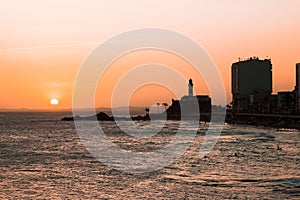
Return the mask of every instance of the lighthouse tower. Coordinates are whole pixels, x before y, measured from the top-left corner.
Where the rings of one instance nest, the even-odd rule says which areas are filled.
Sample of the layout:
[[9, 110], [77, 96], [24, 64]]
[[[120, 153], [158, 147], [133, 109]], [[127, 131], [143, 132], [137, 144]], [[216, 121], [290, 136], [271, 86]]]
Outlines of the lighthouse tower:
[[188, 92], [189, 96], [193, 96], [193, 83], [192, 79], [189, 79], [188, 88]]

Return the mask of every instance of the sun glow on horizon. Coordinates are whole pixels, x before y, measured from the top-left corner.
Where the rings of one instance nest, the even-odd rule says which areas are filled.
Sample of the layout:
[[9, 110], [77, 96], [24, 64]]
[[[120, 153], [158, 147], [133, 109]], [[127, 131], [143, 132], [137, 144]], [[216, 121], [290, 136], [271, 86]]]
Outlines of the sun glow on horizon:
[[50, 104], [53, 105], [58, 105], [59, 104], [59, 100], [55, 98], [54, 98], [50, 100]]

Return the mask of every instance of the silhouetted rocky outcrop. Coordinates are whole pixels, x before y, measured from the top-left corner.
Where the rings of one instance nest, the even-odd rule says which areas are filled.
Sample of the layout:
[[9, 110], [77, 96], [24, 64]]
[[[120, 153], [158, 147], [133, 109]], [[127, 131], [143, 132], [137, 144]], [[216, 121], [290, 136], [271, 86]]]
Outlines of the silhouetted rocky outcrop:
[[96, 116], [99, 121], [114, 121], [114, 117], [112, 116], [110, 116], [103, 112], [101, 112], [96, 115]]
[[74, 116], [76, 117], [64, 117], [60, 120], [65, 121], [74, 121], [75, 119], [78, 120], [83, 119], [83, 118], [79, 116]]
[[95, 120], [95, 118], [100, 121], [114, 121], [114, 117], [112, 116], [110, 116], [103, 112], [101, 112], [93, 116], [83, 117], [78, 116], [72, 117], [64, 117], [60, 120], [65, 121], [83, 120]]

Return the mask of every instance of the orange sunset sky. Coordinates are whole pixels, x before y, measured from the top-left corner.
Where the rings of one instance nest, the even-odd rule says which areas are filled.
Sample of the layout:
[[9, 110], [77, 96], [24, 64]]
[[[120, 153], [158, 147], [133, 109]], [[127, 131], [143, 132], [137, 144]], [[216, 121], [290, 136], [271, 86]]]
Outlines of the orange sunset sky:
[[[107, 39], [123, 32], [145, 27], [169, 29], [182, 33], [200, 44], [208, 53], [219, 69], [225, 85], [228, 104], [231, 100], [231, 63], [238, 61], [239, 57], [243, 59], [253, 56], [272, 58], [273, 70], [273, 93], [284, 90], [293, 90], [295, 85], [295, 64], [300, 61], [300, 0], [294, 0], [159, 0], [91, 0], [87, 1], [79, 0], [13, 0], [7, 1], [1, 0], [0, 15], [0, 109], [17, 109], [21, 108], [44, 109], [64, 109], [72, 107], [72, 97], [73, 85], [81, 65], [88, 56], [99, 44]], [[95, 97], [97, 106], [109, 107], [111, 90], [118, 79], [130, 67], [150, 62], [162, 63], [172, 66], [180, 71], [185, 78], [193, 77], [195, 93], [208, 94], [205, 84], [201, 78], [193, 74], [187, 63], [175, 56], [164, 52], [145, 51], [130, 54], [116, 61], [99, 84]], [[141, 88], [135, 92], [130, 100], [130, 105], [143, 106], [149, 106], [157, 102], [169, 102], [175, 96], [166, 88], [162, 88], [154, 85]], [[56, 106], [48, 104], [51, 97], [60, 99], [60, 104]], [[213, 100], [216, 105], [219, 100]], [[166, 74], [157, 74], [167, 77]]]

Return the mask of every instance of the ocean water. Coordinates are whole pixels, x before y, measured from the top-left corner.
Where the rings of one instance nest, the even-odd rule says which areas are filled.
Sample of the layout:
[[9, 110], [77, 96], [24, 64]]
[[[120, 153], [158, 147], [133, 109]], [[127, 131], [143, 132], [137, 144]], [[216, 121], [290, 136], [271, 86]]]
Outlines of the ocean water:
[[[201, 124], [193, 143], [189, 149], [178, 159], [174, 163], [159, 170], [145, 173], [128, 173], [113, 169], [94, 158], [85, 147], [76, 132], [74, 122], [64, 122], [59, 120], [64, 116], [70, 116], [70, 113], [62, 112], [50, 112], [48, 113], [0, 113], [0, 199], [300, 199], [300, 131], [291, 129], [277, 130], [272, 128], [235, 125], [236, 126], [226, 125], [213, 150], [204, 158], [199, 158], [199, 150], [209, 124]], [[161, 133], [147, 139], [139, 139], [123, 134], [114, 122], [101, 122], [101, 126], [106, 132], [109, 139], [126, 151], [142, 152], [153, 151], [166, 145], [174, 136], [178, 128], [178, 122], [167, 122]], [[183, 123], [182, 129], [190, 130], [189, 123]], [[148, 122], [140, 122], [141, 126]]]

